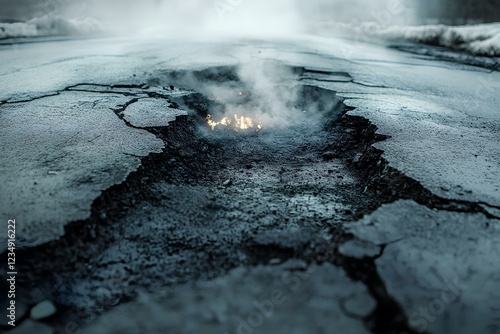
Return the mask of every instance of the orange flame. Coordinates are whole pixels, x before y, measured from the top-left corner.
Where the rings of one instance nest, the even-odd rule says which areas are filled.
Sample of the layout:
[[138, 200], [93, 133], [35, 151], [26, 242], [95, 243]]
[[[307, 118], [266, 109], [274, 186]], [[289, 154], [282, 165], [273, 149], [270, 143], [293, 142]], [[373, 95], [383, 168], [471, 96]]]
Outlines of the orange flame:
[[217, 126], [221, 125], [223, 126], [230, 127], [237, 131], [240, 130], [255, 129], [260, 130], [263, 126], [261, 121], [254, 121], [251, 117], [241, 116], [234, 114], [234, 123], [231, 118], [227, 117], [223, 117], [220, 121], [214, 121], [211, 115], [207, 115], [206, 120], [209, 126], [214, 130]]

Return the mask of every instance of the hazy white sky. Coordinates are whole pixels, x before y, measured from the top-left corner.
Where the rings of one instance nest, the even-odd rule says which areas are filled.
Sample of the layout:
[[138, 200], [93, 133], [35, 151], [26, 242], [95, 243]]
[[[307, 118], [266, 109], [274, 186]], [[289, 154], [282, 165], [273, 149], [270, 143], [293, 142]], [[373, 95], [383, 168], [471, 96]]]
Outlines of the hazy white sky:
[[392, 18], [393, 23], [405, 21], [413, 11], [406, 4], [415, 0], [274, 0], [145, 0], [138, 1], [130, 0], [0, 0], [0, 19], [17, 20], [24, 21], [35, 16], [40, 16], [50, 12], [73, 18], [92, 17], [110, 26], [129, 31], [166, 30], [170, 32], [219, 32], [287, 33], [303, 30], [308, 21], [329, 20], [344, 22], [375, 20], [379, 17], [384, 18], [384, 12], [395, 2], [400, 3], [403, 10]]
[[65, 9], [67, 15], [88, 15], [117, 28], [131, 32], [158, 32], [172, 34], [189, 34], [200, 35], [221, 34], [280, 35], [306, 31], [311, 23], [321, 21], [330, 21], [350, 23], [360, 21], [380, 21], [390, 25], [405, 23], [414, 20], [414, 8], [410, 4], [417, 0], [310, 0], [306, 1], [296, 0], [148, 0], [139, 1], [88, 0], [83, 2], [79, 2]]
[[[164, 34], [171, 36], [195, 35], [193, 36], [230, 34], [243, 35], [280, 35], [306, 31], [324, 22], [331, 23], [349, 23], [355, 25], [360, 22], [375, 22], [384, 27], [395, 25], [407, 25], [421, 22], [417, 16], [417, 7], [428, 9], [446, 0], [139, 0], [0, 0], [0, 21], [25, 21], [36, 16], [42, 16], [48, 13], [79, 19], [90, 17], [102, 23], [104, 29], [125, 34]], [[475, 4], [500, 0], [455, 0], [453, 3], [458, 5], [465, 1]]]

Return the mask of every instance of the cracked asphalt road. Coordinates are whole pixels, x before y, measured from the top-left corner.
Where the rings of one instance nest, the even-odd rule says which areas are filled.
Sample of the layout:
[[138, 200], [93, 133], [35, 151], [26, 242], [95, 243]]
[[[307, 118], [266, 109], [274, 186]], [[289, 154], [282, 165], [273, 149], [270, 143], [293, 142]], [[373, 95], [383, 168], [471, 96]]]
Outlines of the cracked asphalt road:
[[[18, 223], [19, 304], [27, 310], [43, 300], [51, 300], [57, 307], [57, 314], [40, 321], [30, 320], [26, 310], [13, 333], [35, 332], [136, 333], [258, 332], [263, 333], [406, 333], [496, 333], [500, 332], [498, 241], [500, 201], [499, 191], [498, 96], [491, 90], [498, 85], [498, 72], [430, 59], [423, 60], [396, 50], [373, 46], [352, 46], [343, 41], [306, 38], [288, 42], [269, 42], [202, 44], [171, 42], [168, 49], [153, 42], [93, 41], [51, 43], [64, 57], [45, 51], [35, 61], [28, 55], [35, 50], [46, 50], [40, 44], [22, 45], [14, 64], [11, 49], [0, 50], [8, 60], [2, 68], [0, 116], [2, 155], [0, 162], [1, 215]], [[288, 126], [253, 133], [211, 132], [204, 122], [205, 116], [225, 104], [214, 100], [206, 86], [227, 84], [253, 92], [238, 77], [237, 66], [258, 59], [285, 67], [280, 80], [300, 84], [296, 101], [302, 109], [316, 111]], [[91, 43], [97, 51], [73, 50], [78, 43]], [[35, 74], [54, 78], [40, 83]]]

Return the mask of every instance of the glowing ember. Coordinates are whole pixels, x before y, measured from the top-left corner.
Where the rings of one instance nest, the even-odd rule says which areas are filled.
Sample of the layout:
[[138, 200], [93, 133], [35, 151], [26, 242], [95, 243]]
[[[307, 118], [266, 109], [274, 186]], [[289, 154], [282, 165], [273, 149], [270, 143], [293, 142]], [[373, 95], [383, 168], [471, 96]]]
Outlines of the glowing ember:
[[235, 114], [234, 116], [234, 120], [228, 117], [224, 117], [219, 121], [213, 120], [211, 114], [206, 117], [207, 124], [214, 130], [216, 126], [223, 126], [230, 127], [237, 131], [240, 130], [254, 129], [258, 130], [262, 129], [263, 126], [261, 121], [256, 122], [252, 118], [248, 117], [242, 116]]

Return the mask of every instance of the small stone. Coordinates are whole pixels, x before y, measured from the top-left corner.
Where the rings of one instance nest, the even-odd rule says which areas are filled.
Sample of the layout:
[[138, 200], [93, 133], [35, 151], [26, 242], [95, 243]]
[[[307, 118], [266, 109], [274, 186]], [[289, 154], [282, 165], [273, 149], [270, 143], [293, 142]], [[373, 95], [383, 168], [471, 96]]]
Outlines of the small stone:
[[224, 187], [228, 187], [232, 185], [232, 181], [230, 179], [226, 179], [228, 180], [224, 181], [223, 185]]
[[365, 317], [372, 313], [376, 306], [377, 306], [377, 302], [373, 298], [367, 294], [357, 294], [344, 302], [344, 308], [350, 313], [355, 315], [359, 317]]
[[54, 305], [51, 301], [46, 300], [41, 302], [31, 309], [30, 316], [33, 320], [38, 320], [50, 317], [56, 313], [56, 309]]
[[356, 164], [360, 162], [363, 156], [361, 153], [357, 153], [354, 157], [352, 161], [352, 163]]

